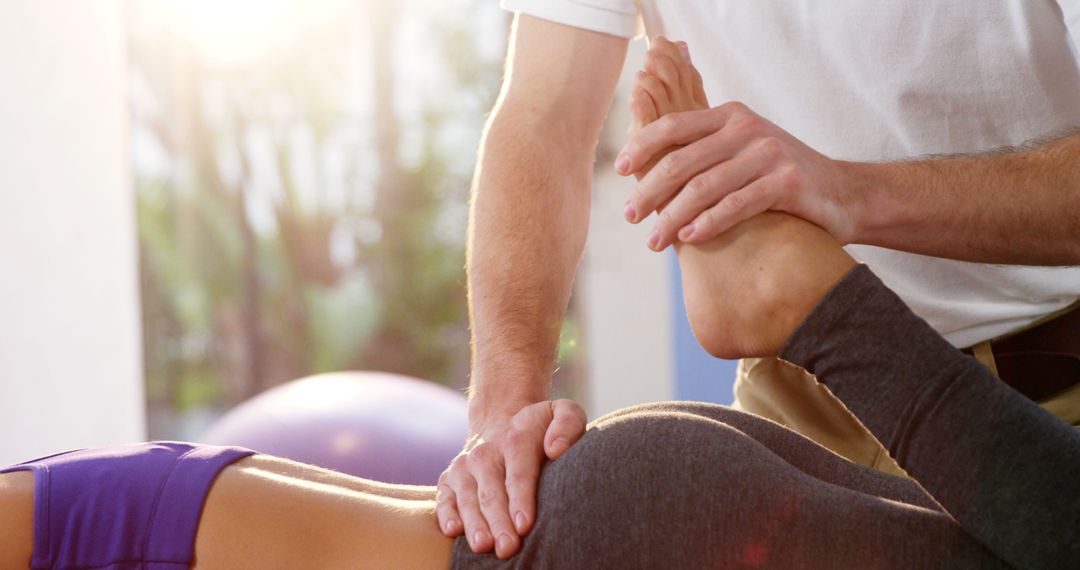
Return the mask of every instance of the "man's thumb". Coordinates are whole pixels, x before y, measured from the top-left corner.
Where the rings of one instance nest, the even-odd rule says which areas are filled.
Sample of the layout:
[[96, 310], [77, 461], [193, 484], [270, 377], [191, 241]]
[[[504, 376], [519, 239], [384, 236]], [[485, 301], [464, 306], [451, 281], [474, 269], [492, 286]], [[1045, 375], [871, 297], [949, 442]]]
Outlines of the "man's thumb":
[[563, 399], [550, 402], [552, 418], [545, 435], [544, 444], [545, 452], [548, 458], [553, 460], [565, 453], [570, 447], [578, 441], [585, 431], [587, 421], [586, 414], [579, 404], [570, 400]]

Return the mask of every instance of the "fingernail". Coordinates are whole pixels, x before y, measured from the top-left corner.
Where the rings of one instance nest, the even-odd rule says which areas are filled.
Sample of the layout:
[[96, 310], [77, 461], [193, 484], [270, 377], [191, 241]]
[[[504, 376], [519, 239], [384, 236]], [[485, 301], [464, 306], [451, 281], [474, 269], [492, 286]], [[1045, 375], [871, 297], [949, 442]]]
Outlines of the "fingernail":
[[553, 447], [560, 447], [569, 448], [569, 441], [564, 437], [557, 437], [553, 443]]
[[482, 543], [485, 535], [484, 535], [483, 531], [475, 531], [473, 538], [473, 546], [479, 549]]
[[692, 63], [688, 46], [685, 42], [680, 42], [679, 46], [680, 52], [686, 63]]
[[629, 166], [629, 158], [625, 154], [621, 154], [617, 159], [615, 165], [616, 171], [620, 174], [627, 174]]
[[455, 521], [453, 520], [447, 520], [444, 526], [445, 532], [449, 533], [452, 532], [455, 526]]
[[685, 241], [689, 239], [693, 235], [694, 231], [694, 224], [690, 224], [680, 230], [679, 235], [680, 240]]
[[519, 533], [523, 532], [526, 527], [527, 520], [522, 512], [517, 512], [514, 517], [516, 529]]
[[627, 202], [624, 211], [624, 216], [627, 221], [632, 222], [636, 220], [637, 215], [636, 210], [631, 202]]
[[504, 533], [499, 536], [497, 548], [502, 551], [505, 551], [510, 548], [511, 542], [510, 536]]
[[650, 235], [647, 243], [650, 249], [656, 250], [659, 242], [660, 237], [657, 231], [654, 230]]

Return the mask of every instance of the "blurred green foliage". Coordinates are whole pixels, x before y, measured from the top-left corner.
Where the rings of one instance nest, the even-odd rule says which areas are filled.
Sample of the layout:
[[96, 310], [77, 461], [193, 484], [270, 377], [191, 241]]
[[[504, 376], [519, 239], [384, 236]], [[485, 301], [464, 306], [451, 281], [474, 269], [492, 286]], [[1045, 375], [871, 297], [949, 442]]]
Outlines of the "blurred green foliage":
[[130, 12], [134, 149], [140, 246], [145, 362], [152, 437], [186, 437], [174, 416], [193, 410], [225, 408], [271, 386], [308, 374], [352, 368], [390, 370], [460, 387], [467, 377], [468, 345], [463, 247], [468, 187], [480, 127], [498, 88], [501, 53], [483, 53], [480, 33], [505, 34], [505, 20], [492, 30], [478, 30], [474, 13], [487, 3], [471, 3], [456, 19], [444, 12], [359, 3], [300, 41], [238, 67], [216, 65], [157, 12], [133, 1]]

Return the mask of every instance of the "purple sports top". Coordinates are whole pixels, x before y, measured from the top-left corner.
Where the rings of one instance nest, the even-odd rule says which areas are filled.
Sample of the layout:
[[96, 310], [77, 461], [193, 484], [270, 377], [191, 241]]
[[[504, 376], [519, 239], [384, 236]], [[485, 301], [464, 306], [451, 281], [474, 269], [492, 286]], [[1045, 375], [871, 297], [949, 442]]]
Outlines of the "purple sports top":
[[31, 461], [4, 469], [0, 473], [23, 470], [34, 472], [35, 485], [33, 569], [66, 570], [187, 570], [193, 562], [195, 536], [204, 503], [214, 479], [228, 465], [255, 452], [246, 449], [170, 442], [154, 442], [68, 452]]

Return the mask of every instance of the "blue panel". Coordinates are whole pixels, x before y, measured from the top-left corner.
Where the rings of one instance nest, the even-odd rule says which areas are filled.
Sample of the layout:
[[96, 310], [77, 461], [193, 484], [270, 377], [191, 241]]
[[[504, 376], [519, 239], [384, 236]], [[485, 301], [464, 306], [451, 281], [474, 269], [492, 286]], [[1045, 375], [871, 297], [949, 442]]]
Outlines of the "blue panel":
[[675, 394], [677, 399], [729, 404], [733, 402], [733, 386], [737, 361], [717, 359], [705, 352], [697, 342], [689, 325], [682, 297], [681, 272], [673, 248], [669, 248], [670, 269], [672, 286], [671, 300], [673, 319], [675, 364], [676, 370]]

